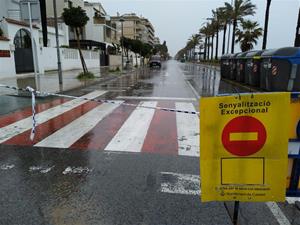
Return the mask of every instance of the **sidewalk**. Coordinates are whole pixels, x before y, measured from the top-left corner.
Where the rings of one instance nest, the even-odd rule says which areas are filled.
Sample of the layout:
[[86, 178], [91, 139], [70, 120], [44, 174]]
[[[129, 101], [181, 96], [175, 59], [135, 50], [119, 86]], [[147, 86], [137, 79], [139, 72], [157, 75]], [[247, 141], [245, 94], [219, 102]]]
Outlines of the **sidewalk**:
[[[107, 68], [101, 68], [101, 75], [99, 69], [100, 68], [89, 69], [89, 71], [94, 73], [96, 78], [91, 80], [83, 81], [78, 80], [77, 76], [82, 70], [63, 71], [63, 84], [59, 85], [58, 75], [57, 71], [48, 72], [44, 74], [38, 75], [36, 79], [33, 74], [26, 76], [19, 76], [11, 78], [0, 79], [0, 84], [3, 84], [12, 86], [16, 86], [20, 88], [25, 88], [29, 86], [39, 91], [44, 92], [49, 92], [56, 93], [65, 92], [76, 88], [85, 87], [92, 84], [103, 81], [116, 78], [121, 76], [121, 73], [110, 73]], [[6, 95], [11, 94], [9, 95], [20, 94], [15, 91], [3, 88], [0, 88], [0, 95]], [[126, 71], [126, 73], [133, 72], [131, 71]]]

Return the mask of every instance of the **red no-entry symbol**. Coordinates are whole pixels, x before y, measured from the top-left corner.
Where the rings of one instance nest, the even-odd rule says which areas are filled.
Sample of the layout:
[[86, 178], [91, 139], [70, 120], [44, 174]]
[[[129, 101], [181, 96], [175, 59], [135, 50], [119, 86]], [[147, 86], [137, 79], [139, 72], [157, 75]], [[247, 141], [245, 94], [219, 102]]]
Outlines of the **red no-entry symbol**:
[[232, 154], [238, 156], [247, 156], [252, 155], [258, 152], [264, 145], [266, 141], [266, 137], [267, 135], [266, 130], [263, 124], [257, 119], [253, 117], [249, 116], [241, 116], [233, 119], [224, 127], [222, 134], [222, 143], [225, 149]]

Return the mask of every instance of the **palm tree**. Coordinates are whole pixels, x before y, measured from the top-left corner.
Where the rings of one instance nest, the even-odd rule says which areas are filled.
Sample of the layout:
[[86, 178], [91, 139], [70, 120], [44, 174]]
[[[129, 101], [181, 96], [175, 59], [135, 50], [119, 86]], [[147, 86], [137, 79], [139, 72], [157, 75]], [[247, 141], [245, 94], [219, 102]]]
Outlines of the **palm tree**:
[[[252, 1], [250, 0], [235, 0], [234, 3], [232, 11], [232, 19], [233, 25], [232, 44], [231, 52], [232, 54], [234, 53], [235, 41], [236, 30], [237, 28], [238, 22], [242, 22], [245, 16], [254, 15], [255, 13], [256, 6], [250, 2]], [[229, 8], [232, 7], [229, 3], [225, 3], [225, 7]]]
[[240, 43], [240, 47], [243, 52], [253, 49], [256, 44], [259, 37], [262, 36], [263, 31], [262, 29], [257, 22], [254, 22], [249, 20], [245, 20], [241, 22], [241, 28], [243, 29], [237, 28], [236, 32], [237, 40], [234, 42], [239, 43]]
[[209, 53], [209, 36], [210, 34], [208, 24], [207, 25], [202, 27], [199, 32], [200, 34], [204, 36], [205, 40], [204, 45], [204, 60], [208, 59], [209, 58], [209, 54], [206, 53]]
[[195, 60], [195, 56], [196, 48], [200, 43], [201, 42], [201, 38], [200, 34], [196, 34], [192, 35], [190, 39], [189, 40], [190, 44], [191, 42], [191, 46], [193, 49], [194, 60]]
[[223, 13], [222, 8], [217, 8], [217, 9], [212, 11], [213, 15], [213, 19], [214, 27], [216, 34], [216, 41], [215, 56], [215, 60], [219, 59], [218, 58], [219, 44], [219, 33], [223, 24]]
[[262, 48], [263, 50], [266, 49], [267, 43], [268, 28], [269, 18], [269, 14], [271, 3], [272, 0], [267, 0], [267, 4], [266, 8], [265, 17], [264, 30], [263, 43]]
[[225, 53], [226, 42], [226, 38], [227, 30], [228, 26], [230, 26], [230, 20], [232, 12], [232, 8], [229, 4], [230, 8], [222, 7], [220, 7], [218, 13], [219, 11], [219, 16], [221, 23], [220, 21], [223, 31], [222, 55], [226, 54]]

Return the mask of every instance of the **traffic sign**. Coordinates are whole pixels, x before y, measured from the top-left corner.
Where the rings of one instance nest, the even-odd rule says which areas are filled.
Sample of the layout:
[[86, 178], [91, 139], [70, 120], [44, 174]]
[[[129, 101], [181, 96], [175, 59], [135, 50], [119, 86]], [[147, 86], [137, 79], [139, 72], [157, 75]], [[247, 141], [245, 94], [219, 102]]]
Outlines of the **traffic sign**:
[[238, 156], [249, 156], [259, 151], [264, 145], [266, 141], [266, 130], [263, 124], [259, 120], [254, 117], [248, 116], [242, 116], [232, 119], [224, 128], [222, 134], [222, 142], [225, 149], [232, 154]]
[[289, 107], [290, 103], [290, 94], [286, 93], [260, 93], [258, 94], [243, 94], [239, 97], [235, 96], [209, 97], [201, 99], [200, 118], [200, 153], [201, 197], [202, 201], [284, 201], [286, 188], [287, 166], [288, 133], [290, 117]]

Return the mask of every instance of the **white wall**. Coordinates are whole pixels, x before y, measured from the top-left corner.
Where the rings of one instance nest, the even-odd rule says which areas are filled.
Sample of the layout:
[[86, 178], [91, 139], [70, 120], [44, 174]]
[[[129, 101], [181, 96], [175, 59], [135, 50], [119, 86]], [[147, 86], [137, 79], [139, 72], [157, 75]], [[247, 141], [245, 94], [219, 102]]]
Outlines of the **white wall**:
[[[80, 59], [78, 50], [74, 49], [62, 48], [60, 50], [62, 69], [63, 70], [68, 70], [81, 69], [82, 67]], [[53, 70], [57, 70], [57, 52], [56, 48], [47, 47], [43, 47], [42, 51], [43, 53], [41, 56], [41, 60], [43, 63], [43, 67], [45, 71]], [[97, 51], [86, 51], [82, 51], [88, 69], [93, 68], [98, 68], [99, 66], [99, 52]]]
[[[4, 78], [8, 78], [9, 77], [14, 76], [14, 74], [16, 74], [14, 58], [14, 55], [12, 51], [10, 51], [10, 57], [1, 57], [0, 60], [0, 79]], [[9, 41], [1, 41], [0, 39], [0, 50], [10, 50], [10, 48]]]

